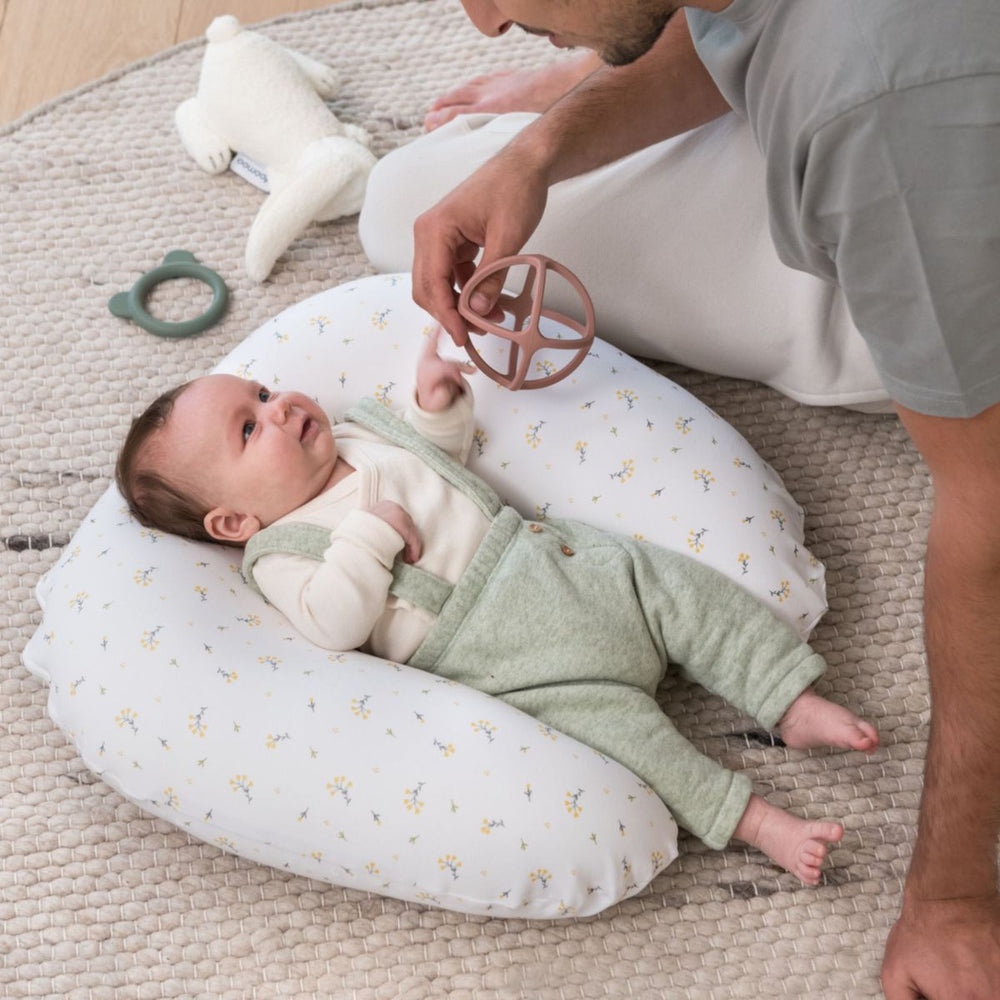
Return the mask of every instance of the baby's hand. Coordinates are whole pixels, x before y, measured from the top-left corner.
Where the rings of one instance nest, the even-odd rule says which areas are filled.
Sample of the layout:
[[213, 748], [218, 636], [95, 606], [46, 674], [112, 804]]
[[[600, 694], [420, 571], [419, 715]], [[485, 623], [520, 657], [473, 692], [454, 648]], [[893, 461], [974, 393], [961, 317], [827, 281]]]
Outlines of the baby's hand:
[[412, 519], [406, 510], [397, 503], [389, 500], [382, 500], [369, 507], [368, 511], [381, 519], [396, 531], [404, 540], [403, 560], [407, 563], [414, 563], [421, 557], [422, 545], [419, 533]]
[[437, 412], [447, 409], [463, 391], [462, 374], [472, 374], [476, 369], [472, 364], [442, 359], [438, 354], [437, 349], [442, 330], [439, 325], [428, 337], [418, 363], [416, 376], [417, 394], [417, 403], [420, 408], [428, 412]]

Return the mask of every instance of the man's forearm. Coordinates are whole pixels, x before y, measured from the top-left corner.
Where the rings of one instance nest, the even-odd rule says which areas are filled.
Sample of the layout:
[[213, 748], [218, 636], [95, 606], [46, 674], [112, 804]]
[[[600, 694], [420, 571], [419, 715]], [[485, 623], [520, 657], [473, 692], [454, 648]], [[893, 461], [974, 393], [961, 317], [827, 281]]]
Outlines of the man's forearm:
[[[920, 446], [932, 470], [943, 469], [946, 475], [935, 479], [935, 509], [929, 536], [925, 575], [925, 627], [932, 699], [931, 730], [916, 846], [907, 879], [901, 916], [888, 937], [881, 979], [887, 1000], [907, 1000], [919, 996], [934, 1000], [1000, 997], [1000, 901], [996, 886], [996, 844], [1000, 818], [1000, 617], [996, 614], [1000, 595], [1000, 549], [996, 516], [998, 488], [984, 491], [980, 471], [996, 468], [991, 451], [983, 449], [972, 463], [961, 432], [944, 437], [953, 439], [958, 463], [943, 459], [939, 450], [933, 459]], [[964, 465], [970, 489], [964, 497], [954, 490], [953, 473]], [[999, 442], [996, 433], [979, 436], [982, 444]], [[992, 492], [992, 501], [984, 506], [980, 501]], [[912, 413], [906, 423], [913, 433]]]
[[683, 133], [724, 114], [729, 108], [695, 51], [682, 10], [670, 20], [656, 45], [635, 63], [619, 68], [604, 67], [595, 71], [516, 137], [509, 147], [545, 171], [550, 185], [601, 166], [660, 141]]
[[925, 603], [926, 640], [931, 683], [932, 721], [917, 841], [906, 892], [920, 899], [943, 899], [984, 895], [996, 891], [996, 845], [1000, 819], [1000, 615], [1000, 564], [983, 565], [985, 551], [963, 552], [946, 523], [938, 522], [931, 529], [926, 566]]
[[996, 515], [1000, 493], [1000, 477], [994, 455], [1000, 446], [1000, 405], [968, 420], [927, 417], [900, 408], [901, 417], [930, 468], [936, 494], [925, 569], [925, 629], [931, 686], [932, 722], [917, 842], [906, 893], [915, 899], [944, 899], [982, 895], [996, 892], [996, 845], [1000, 821], [1000, 606], [1000, 524]]

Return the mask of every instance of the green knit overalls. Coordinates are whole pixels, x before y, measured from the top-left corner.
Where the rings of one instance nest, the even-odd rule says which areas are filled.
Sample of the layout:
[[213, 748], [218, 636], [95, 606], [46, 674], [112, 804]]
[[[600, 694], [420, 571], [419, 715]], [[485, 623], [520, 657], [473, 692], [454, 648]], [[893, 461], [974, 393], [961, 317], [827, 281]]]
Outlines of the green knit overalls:
[[[526, 521], [480, 479], [374, 400], [365, 400], [347, 416], [393, 443], [409, 449], [478, 505], [493, 523], [459, 581], [454, 585], [397, 559], [389, 592], [433, 613], [437, 618], [409, 664], [491, 694], [623, 764], [656, 791], [679, 823], [713, 849], [726, 846], [745, 809], [751, 790], [749, 780], [705, 756], [680, 734], [658, 706], [654, 695], [669, 662], [679, 664], [684, 674], [771, 728], [799, 694], [824, 672], [825, 662], [744, 589], [694, 560], [648, 543], [622, 538], [567, 520]], [[330, 542], [329, 528], [291, 522], [262, 529], [247, 545], [243, 572], [252, 584], [254, 562], [265, 554], [281, 551], [321, 559]]]

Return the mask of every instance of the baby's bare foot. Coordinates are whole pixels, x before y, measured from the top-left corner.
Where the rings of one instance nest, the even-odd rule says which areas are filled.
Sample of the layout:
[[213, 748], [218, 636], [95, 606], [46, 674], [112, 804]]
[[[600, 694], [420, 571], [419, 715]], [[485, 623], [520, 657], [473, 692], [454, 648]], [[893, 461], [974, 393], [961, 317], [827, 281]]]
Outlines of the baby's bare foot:
[[846, 709], [817, 695], [812, 689], [806, 689], [789, 707], [777, 726], [778, 733], [786, 746], [798, 749], [806, 749], [823, 746], [859, 750], [872, 754], [879, 746], [879, 738], [875, 728]]
[[811, 821], [798, 818], [773, 805], [756, 795], [752, 795], [742, 818], [734, 833], [735, 837], [760, 849], [771, 859], [809, 885], [817, 885], [820, 880], [822, 866], [828, 852], [828, 844], [839, 842], [843, 835], [843, 828], [840, 824], [826, 821]]

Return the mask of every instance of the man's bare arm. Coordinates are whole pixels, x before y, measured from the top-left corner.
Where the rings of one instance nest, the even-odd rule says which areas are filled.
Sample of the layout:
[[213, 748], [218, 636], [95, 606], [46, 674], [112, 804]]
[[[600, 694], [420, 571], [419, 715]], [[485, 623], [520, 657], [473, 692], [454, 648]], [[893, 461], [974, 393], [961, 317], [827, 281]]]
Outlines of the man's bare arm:
[[[630, 66], [600, 69], [589, 76], [445, 198], [415, 221], [413, 283], [415, 301], [437, 318], [459, 345], [466, 341], [468, 326], [457, 312], [453, 281], [464, 282], [472, 273], [481, 248], [483, 264], [519, 251], [542, 219], [549, 185], [598, 167], [657, 142], [689, 130], [723, 114], [728, 107], [695, 52], [683, 12], [671, 19], [655, 47]], [[481, 285], [483, 312], [487, 311], [502, 287], [502, 274]]]
[[901, 408], [899, 414], [930, 469], [936, 493], [925, 570], [925, 629], [932, 695], [932, 721], [917, 842], [905, 891], [903, 912], [891, 935], [882, 972], [887, 1000], [909, 1000], [922, 995], [934, 1000], [993, 998], [1000, 996], [1000, 902], [997, 895], [996, 839], [1000, 828], [1000, 503], [1000, 409], [999, 404], [968, 420], [929, 417]]
[[672, 18], [654, 47], [637, 61], [625, 67], [603, 67], [585, 78], [538, 121], [521, 133], [515, 141], [546, 150], [547, 178], [550, 184], [584, 173], [665, 139], [682, 134], [723, 114], [730, 109], [695, 51], [683, 10]]

